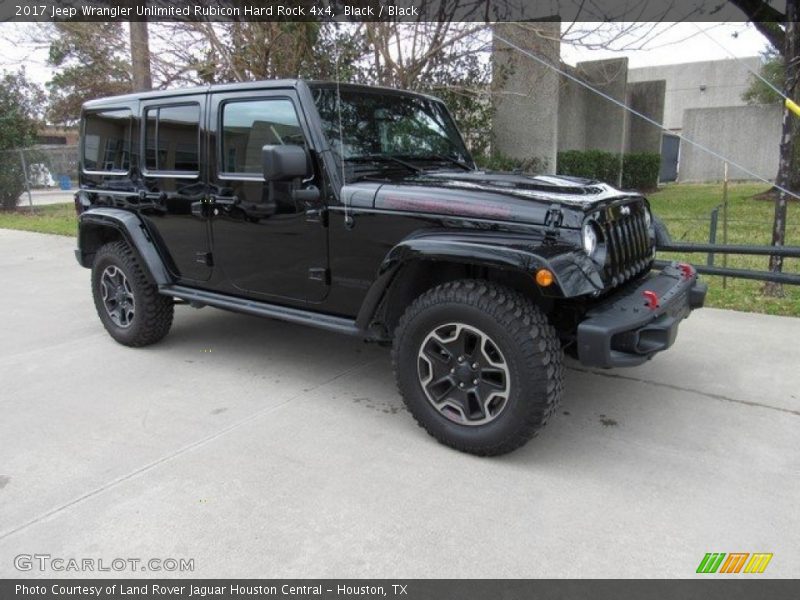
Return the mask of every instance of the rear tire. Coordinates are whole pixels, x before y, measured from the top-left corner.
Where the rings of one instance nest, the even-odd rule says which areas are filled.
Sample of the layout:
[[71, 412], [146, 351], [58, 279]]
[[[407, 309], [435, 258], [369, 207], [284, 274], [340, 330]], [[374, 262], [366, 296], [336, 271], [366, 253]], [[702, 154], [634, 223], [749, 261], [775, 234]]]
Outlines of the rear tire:
[[137, 256], [125, 242], [119, 241], [104, 245], [97, 253], [93, 262], [91, 279], [93, 296], [96, 309], [102, 323], [112, 338], [124, 345], [134, 347], [146, 346], [160, 341], [169, 331], [173, 320], [174, 304], [172, 298], [159, 294], [157, 287], [149, 281]]
[[398, 387], [409, 410], [420, 426], [440, 442], [461, 451], [484, 456], [505, 454], [521, 447], [541, 429], [555, 410], [563, 389], [563, 353], [555, 330], [539, 308], [519, 292], [486, 281], [464, 280], [442, 284], [417, 298], [404, 314], [397, 328], [393, 348], [393, 363]]

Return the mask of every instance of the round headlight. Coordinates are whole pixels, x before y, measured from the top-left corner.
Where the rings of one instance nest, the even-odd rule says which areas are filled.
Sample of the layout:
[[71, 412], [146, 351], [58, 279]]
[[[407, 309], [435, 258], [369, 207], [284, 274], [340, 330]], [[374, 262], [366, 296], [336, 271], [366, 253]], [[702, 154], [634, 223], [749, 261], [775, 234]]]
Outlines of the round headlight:
[[582, 242], [583, 248], [587, 255], [591, 256], [597, 248], [598, 242], [598, 238], [595, 226], [592, 222], [588, 222], [583, 225], [582, 232]]

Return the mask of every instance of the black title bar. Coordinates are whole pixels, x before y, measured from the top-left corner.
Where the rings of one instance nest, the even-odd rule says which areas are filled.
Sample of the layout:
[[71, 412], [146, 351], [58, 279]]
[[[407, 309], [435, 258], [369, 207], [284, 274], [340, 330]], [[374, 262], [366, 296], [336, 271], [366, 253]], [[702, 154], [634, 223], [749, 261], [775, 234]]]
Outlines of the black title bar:
[[527, 21], [603, 22], [614, 21], [646, 22], [659, 21], [747, 21], [746, 16], [731, 3], [724, 0], [596, 0], [590, 2], [571, 0], [257, 0], [156, 0], [136, 1], [114, 0], [0, 0], [0, 21], [33, 21], [42, 22], [65, 21], [348, 21], [462, 21], [474, 22]]

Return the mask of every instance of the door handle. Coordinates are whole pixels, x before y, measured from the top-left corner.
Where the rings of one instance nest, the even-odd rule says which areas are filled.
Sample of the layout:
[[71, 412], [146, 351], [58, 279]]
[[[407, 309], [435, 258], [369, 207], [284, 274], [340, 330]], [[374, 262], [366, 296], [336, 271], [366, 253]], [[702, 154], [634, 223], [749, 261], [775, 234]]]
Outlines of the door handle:
[[233, 206], [239, 204], [239, 200], [238, 196], [234, 195], [230, 196], [225, 196], [211, 195], [210, 198], [212, 204], [216, 206], [226, 207], [227, 206]]

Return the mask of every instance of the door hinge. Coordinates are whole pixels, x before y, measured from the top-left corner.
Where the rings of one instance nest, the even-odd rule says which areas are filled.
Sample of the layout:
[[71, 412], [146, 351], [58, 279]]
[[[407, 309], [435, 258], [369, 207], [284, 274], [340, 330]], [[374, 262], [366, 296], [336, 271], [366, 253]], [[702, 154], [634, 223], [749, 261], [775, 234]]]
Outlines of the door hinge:
[[211, 267], [214, 265], [213, 260], [213, 256], [211, 252], [197, 252], [196, 255], [196, 262]]
[[309, 268], [309, 279], [313, 281], [317, 281], [322, 282], [326, 285], [330, 285], [330, 270], [327, 268]]

